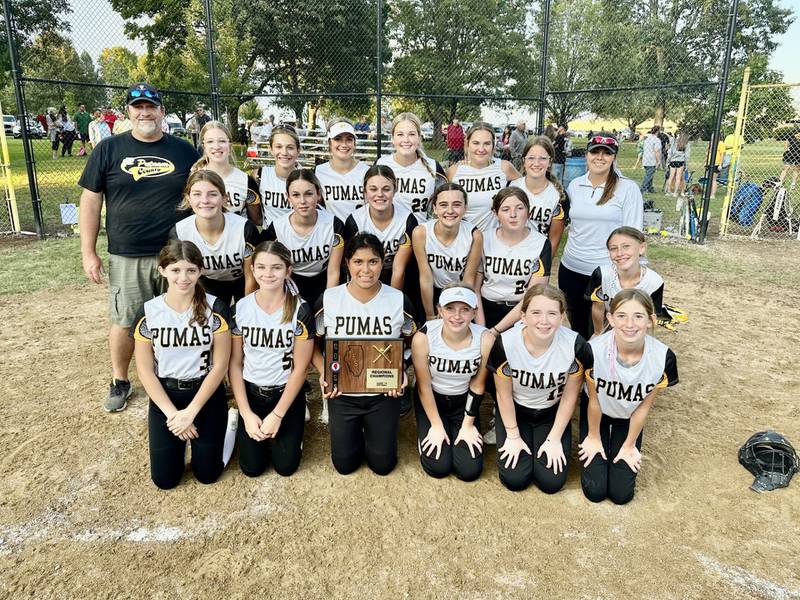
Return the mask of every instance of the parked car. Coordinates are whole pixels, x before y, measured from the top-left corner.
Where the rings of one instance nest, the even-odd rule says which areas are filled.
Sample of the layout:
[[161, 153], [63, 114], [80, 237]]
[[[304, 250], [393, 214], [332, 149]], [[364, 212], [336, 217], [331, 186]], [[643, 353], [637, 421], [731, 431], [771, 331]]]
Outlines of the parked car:
[[430, 122], [425, 122], [421, 127], [421, 132], [423, 141], [429, 141], [433, 139], [433, 124]]
[[[28, 120], [28, 128], [29, 136], [34, 139], [39, 139], [45, 137], [44, 131], [40, 123], [31, 117], [29, 115]], [[21, 124], [18, 120], [13, 127], [13, 138], [22, 138]]]
[[4, 129], [6, 135], [11, 135], [15, 126], [17, 125], [17, 118], [13, 115], [3, 115], [3, 119]]
[[171, 122], [167, 125], [169, 125], [169, 130], [170, 134], [180, 137], [184, 137], [184, 138], [188, 137], [187, 131], [184, 126], [180, 123]]

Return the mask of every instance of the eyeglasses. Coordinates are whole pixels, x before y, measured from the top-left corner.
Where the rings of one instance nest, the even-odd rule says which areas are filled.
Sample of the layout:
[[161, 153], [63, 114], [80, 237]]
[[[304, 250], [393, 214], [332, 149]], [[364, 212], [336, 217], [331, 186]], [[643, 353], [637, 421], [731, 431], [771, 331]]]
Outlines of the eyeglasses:
[[137, 89], [130, 91], [129, 95], [133, 98], [139, 98], [143, 96], [150, 99], [159, 100], [160, 98], [159, 94], [150, 90], [146, 89]]
[[598, 144], [604, 144], [613, 146], [617, 146], [618, 143], [616, 139], [612, 137], [598, 136], [593, 136], [589, 141], [589, 143]]
[[523, 159], [527, 162], [531, 162], [532, 163], [536, 162], [541, 163], [549, 162], [550, 161], [550, 157], [549, 156], [545, 157], [527, 156]]

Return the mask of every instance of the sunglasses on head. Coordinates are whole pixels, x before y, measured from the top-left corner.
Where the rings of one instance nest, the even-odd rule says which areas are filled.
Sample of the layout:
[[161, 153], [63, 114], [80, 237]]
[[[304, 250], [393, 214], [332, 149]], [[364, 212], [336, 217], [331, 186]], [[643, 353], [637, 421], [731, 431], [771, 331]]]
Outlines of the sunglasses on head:
[[598, 136], [593, 136], [589, 141], [589, 143], [598, 144], [604, 144], [608, 145], [617, 146], [617, 140], [612, 137]]
[[289, 125], [283, 124], [281, 125], [275, 126], [273, 130], [278, 132], [283, 131], [289, 131], [296, 134], [296, 130], [293, 126]]
[[130, 92], [130, 96], [133, 98], [139, 98], [143, 96], [147, 98], [156, 100], [160, 99], [159, 93], [151, 91], [147, 89], [137, 89]]

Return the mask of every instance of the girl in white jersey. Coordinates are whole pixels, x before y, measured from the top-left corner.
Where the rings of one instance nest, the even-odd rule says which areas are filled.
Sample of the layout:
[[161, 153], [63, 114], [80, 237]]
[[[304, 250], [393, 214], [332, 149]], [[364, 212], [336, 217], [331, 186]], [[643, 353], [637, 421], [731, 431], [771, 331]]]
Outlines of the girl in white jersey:
[[259, 191], [262, 203], [263, 222], [262, 226], [265, 230], [273, 221], [291, 211], [291, 206], [286, 195], [286, 180], [291, 172], [299, 167], [298, 160], [301, 149], [299, 137], [293, 127], [286, 125], [281, 125], [272, 128], [269, 139], [270, 151], [275, 159], [275, 165], [266, 165], [253, 171], [253, 175], [259, 183]]
[[299, 169], [292, 172], [287, 179], [287, 192], [293, 211], [277, 219], [264, 231], [263, 238], [267, 240], [278, 240], [290, 250], [293, 269], [292, 277], [305, 301], [313, 305], [326, 288], [338, 286], [344, 245], [342, 237], [344, 226], [339, 219], [319, 207], [322, 199], [320, 183], [311, 169]]
[[416, 226], [412, 234], [412, 245], [419, 271], [420, 294], [426, 320], [437, 318], [434, 308], [439, 302], [439, 295], [442, 289], [449, 284], [461, 281], [474, 282], [482, 256], [483, 236], [475, 226], [463, 219], [467, 205], [467, 194], [458, 183], [446, 183], [436, 189], [431, 199], [431, 207], [436, 218]]
[[242, 471], [250, 477], [260, 476], [271, 463], [277, 473], [287, 476], [295, 472], [301, 459], [304, 426], [305, 378], [314, 349], [314, 322], [310, 307], [298, 294], [291, 281], [292, 267], [290, 251], [281, 242], [269, 241], [258, 245], [253, 256], [253, 270], [259, 289], [236, 303], [229, 376], [240, 416], [238, 432], [240, 453], [239, 460]]
[[368, 164], [355, 158], [356, 139], [354, 127], [351, 122], [345, 119], [340, 119], [329, 124], [327, 136], [330, 160], [316, 166], [315, 173], [320, 182], [326, 209], [344, 223], [354, 210], [364, 204], [363, 178], [369, 168]]
[[212, 171], [219, 175], [224, 181], [227, 200], [227, 207], [229, 211], [238, 215], [249, 218], [252, 223], [257, 226], [262, 225], [261, 202], [257, 184], [253, 177], [236, 167], [231, 152], [231, 137], [230, 132], [226, 126], [218, 121], [210, 121], [202, 127], [200, 134], [204, 155], [193, 165], [192, 170], [205, 169]]
[[589, 138], [587, 149], [587, 173], [571, 181], [567, 191], [570, 201], [570, 230], [565, 249], [559, 267], [558, 282], [560, 289], [566, 294], [569, 320], [572, 328], [588, 340], [591, 328], [591, 303], [585, 299], [585, 293], [592, 273], [598, 266], [610, 264], [606, 243], [611, 232], [618, 227], [625, 225], [639, 229], [643, 228], [643, 200], [637, 184], [619, 174], [614, 166], [619, 144], [613, 135], [602, 132]]
[[194, 214], [176, 223], [169, 235], [170, 239], [191, 241], [201, 250], [204, 262], [202, 281], [205, 289], [230, 306], [232, 299], [238, 300], [256, 288], [250, 267], [252, 251], [257, 244], [259, 235], [256, 226], [246, 218], [227, 211], [225, 207], [226, 199], [224, 182], [215, 172], [208, 170], [199, 170], [189, 175], [180, 209], [191, 208]]
[[495, 141], [494, 127], [484, 122], [477, 122], [468, 129], [465, 138], [465, 160], [449, 167], [448, 179], [461, 185], [466, 191], [468, 198], [467, 208], [465, 219], [472, 223], [484, 232], [490, 228], [494, 220], [492, 205], [492, 198], [511, 181], [521, 176], [510, 162], [493, 157]]
[[395, 174], [397, 181], [395, 202], [413, 213], [420, 223], [428, 219], [429, 201], [436, 187], [445, 180], [444, 170], [438, 162], [426, 156], [422, 148], [421, 122], [417, 116], [412, 113], [399, 113], [393, 120], [391, 130], [394, 154], [381, 156], [375, 164], [389, 166]]
[[545, 493], [554, 493], [561, 490], [567, 478], [572, 436], [570, 423], [584, 378], [584, 369], [590, 357], [588, 346], [583, 338], [563, 325], [566, 303], [563, 293], [554, 287], [540, 284], [528, 289], [523, 300], [522, 325], [506, 331], [496, 341], [489, 359], [489, 368], [493, 371], [497, 393], [498, 417], [496, 421], [496, 434], [498, 449], [498, 464], [500, 479], [506, 487], [514, 491], [524, 490], [533, 482]]
[[420, 458], [423, 469], [431, 477], [442, 478], [454, 472], [460, 480], [473, 481], [480, 476], [483, 466], [482, 437], [480, 433], [479, 405], [484, 392], [487, 359], [495, 338], [483, 327], [472, 322], [477, 310], [477, 296], [471, 288], [463, 284], [457, 283], [446, 286], [441, 295], [438, 307], [440, 318], [428, 321], [412, 339], [412, 356], [416, 377], [416, 414]]
[[528, 196], [530, 204], [530, 219], [540, 232], [550, 240], [553, 256], [557, 255], [568, 214], [568, 199], [565, 192], [556, 178], [551, 172], [555, 151], [552, 140], [545, 136], [539, 136], [528, 142], [523, 151], [523, 176], [512, 181], [510, 185], [522, 189]]
[[613, 298], [607, 317], [612, 330], [589, 341], [593, 357], [593, 364], [586, 372], [586, 386], [589, 398], [586, 409], [581, 411], [579, 457], [584, 466], [581, 481], [584, 493], [589, 500], [597, 503], [609, 497], [615, 504], [625, 504], [633, 498], [636, 477], [641, 468], [641, 447], [643, 427], [654, 401], [660, 390], [678, 383], [676, 356], [666, 345], [648, 334], [648, 329], [655, 325], [654, 307], [649, 295], [639, 289], [625, 289]]
[[135, 341], [135, 357], [138, 376], [149, 397], [148, 422], [151, 478], [160, 489], [169, 489], [177, 486], [184, 472], [186, 443], [191, 442], [192, 470], [199, 481], [208, 484], [217, 480], [223, 469], [223, 449], [227, 419], [227, 405], [222, 381], [227, 371], [231, 345], [229, 329], [230, 316], [227, 305], [206, 292], [199, 281], [203, 265], [203, 256], [195, 245], [187, 241], [170, 240], [161, 251], [158, 262], [158, 271], [168, 282], [167, 292], [146, 302], [135, 319], [131, 333]]
[[371, 233], [379, 239], [384, 247], [383, 269], [380, 280], [401, 291], [406, 280], [406, 268], [412, 255], [411, 236], [417, 224], [415, 217], [402, 205], [395, 203], [397, 181], [391, 168], [384, 165], [374, 165], [369, 168], [364, 177], [366, 204], [353, 212], [345, 223], [345, 239], [350, 240], [359, 232]]
[[479, 313], [478, 322], [484, 324], [496, 335], [512, 327], [520, 318], [522, 300], [527, 289], [538, 283], [548, 283], [552, 258], [549, 240], [531, 226], [528, 217], [530, 211], [527, 196], [520, 188], [504, 188], [493, 199], [493, 211], [496, 216], [496, 224], [484, 233], [482, 272], [476, 278], [476, 288], [481, 297], [482, 309]]
[[663, 306], [664, 281], [658, 273], [643, 264], [643, 260], [646, 250], [646, 238], [640, 230], [625, 226], [614, 230], [608, 238], [607, 245], [612, 265], [600, 266], [593, 272], [585, 295], [592, 303], [593, 335], [601, 335], [607, 322], [605, 316], [610, 309], [611, 301], [621, 289], [639, 288], [649, 294], [655, 307], [657, 318], [666, 317], [666, 312]]
[[[326, 290], [315, 308], [317, 336], [343, 339], [368, 338], [377, 340], [384, 339], [410, 338], [416, 331], [416, 325], [412, 315], [413, 309], [405, 294], [380, 282], [384, 252], [383, 244], [373, 234], [361, 232], [357, 234], [346, 243], [344, 256], [350, 278], [348, 283]], [[397, 462], [397, 438], [400, 410], [399, 399], [408, 383], [404, 370], [401, 388], [382, 394], [365, 394], [343, 395], [333, 386], [328, 388], [323, 376], [319, 378], [324, 397], [329, 399], [329, 422], [332, 462], [338, 473], [347, 474], [357, 470], [365, 459], [371, 470], [384, 476], [393, 470]], [[323, 375], [326, 371], [322, 354], [318, 349], [314, 355], [314, 367]]]

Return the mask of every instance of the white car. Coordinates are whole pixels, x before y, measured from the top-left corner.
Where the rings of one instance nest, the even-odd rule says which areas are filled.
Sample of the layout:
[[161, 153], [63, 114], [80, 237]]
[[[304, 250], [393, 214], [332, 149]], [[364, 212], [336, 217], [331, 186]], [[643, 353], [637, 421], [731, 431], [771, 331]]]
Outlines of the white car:
[[13, 115], [3, 115], [3, 119], [4, 129], [6, 135], [11, 135], [15, 126], [17, 125], [17, 118]]
[[421, 131], [422, 137], [424, 141], [429, 141], [433, 139], [433, 125], [429, 122], [425, 122], [421, 127]]

